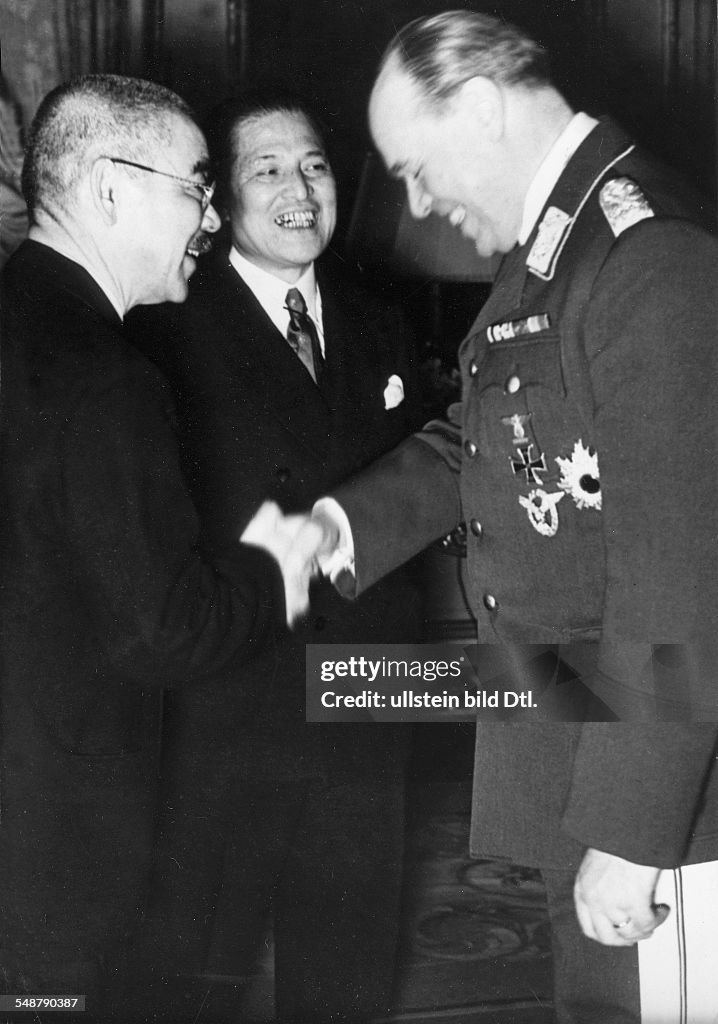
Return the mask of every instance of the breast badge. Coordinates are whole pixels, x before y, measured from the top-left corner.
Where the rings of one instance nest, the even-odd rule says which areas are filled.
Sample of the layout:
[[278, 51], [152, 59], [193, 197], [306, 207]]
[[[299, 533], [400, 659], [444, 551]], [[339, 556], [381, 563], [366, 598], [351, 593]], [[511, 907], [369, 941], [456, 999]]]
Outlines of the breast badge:
[[559, 524], [557, 505], [565, 495], [563, 491], [548, 493], [541, 488], [531, 489], [528, 496], [519, 495], [519, 504], [526, 509], [529, 521], [536, 531], [544, 537], [553, 537], [557, 532]]
[[526, 426], [532, 414], [523, 415], [515, 413], [510, 416], [504, 417], [501, 420], [502, 424], [512, 428], [512, 443], [517, 446], [524, 446], [527, 442]]
[[[574, 444], [570, 457], [565, 458], [557, 457], [555, 461], [560, 471], [557, 491], [550, 492], [542, 486], [535, 487], [526, 495], [520, 495], [518, 499], [520, 506], [526, 510], [529, 523], [543, 537], [555, 537], [559, 527], [558, 504], [566, 495], [570, 496], [576, 508], [580, 510], [588, 509], [601, 510], [602, 500], [597, 454], [580, 440]], [[511, 459], [514, 475], [525, 474], [525, 483], [542, 484], [540, 474], [549, 471], [543, 453], [534, 458], [532, 453], [533, 445], [521, 446]], [[517, 424], [508, 419], [507, 425], [512, 425], [516, 430]]]
[[556, 457], [561, 474], [558, 484], [562, 491], [570, 495], [578, 509], [590, 509], [601, 510], [602, 504], [602, 498], [597, 454], [590, 448], [585, 446], [580, 439], [574, 445], [571, 456], [567, 458]]

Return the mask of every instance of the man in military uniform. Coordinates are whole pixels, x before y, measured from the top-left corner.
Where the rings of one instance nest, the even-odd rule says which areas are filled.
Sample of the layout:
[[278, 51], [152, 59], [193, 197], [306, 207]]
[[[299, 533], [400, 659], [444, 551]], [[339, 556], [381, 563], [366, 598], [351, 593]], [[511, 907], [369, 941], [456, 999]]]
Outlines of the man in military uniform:
[[[464, 394], [445, 422], [433, 423], [345, 486], [319, 507], [297, 556], [299, 581], [319, 551], [338, 583], [351, 556], [357, 593], [462, 520], [466, 521], [471, 602], [481, 644], [580, 644], [593, 704], [576, 720], [478, 725], [472, 849], [476, 855], [506, 856], [544, 871], [552, 923], [557, 1021], [570, 1022], [677, 1021], [678, 1011], [663, 993], [661, 1011], [652, 1008], [653, 982], [638, 978], [636, 942], [650, 937], [667, 913], [655, 886], [686, 881], [680, 865], [718, 859], [718, 781], [714, 766], [716, 698], [710, 638], [717, 595], [713, 553], [716, 533], [715, 336], [718, 319], [718, 244], [702, 225], [702, 206], [612, 122], [574, 113], [551, 83], [544, 51], [512, 26], [473, 12], [450, 12], [412, 23], [400, 32], [383, 59], [369, 105], [372, 135], [391, 173], [405, 182], [414, 216], [443, 215], [475, 243], [480, 254], [505, 253], [493, 291], [459, 351]], [[670, 918], [658, 934], [685, 927], [680, 899], [670, 896]], [[704, 1010], [689, 1001], [692, 1021], [714, 1020], [708, 993]]]

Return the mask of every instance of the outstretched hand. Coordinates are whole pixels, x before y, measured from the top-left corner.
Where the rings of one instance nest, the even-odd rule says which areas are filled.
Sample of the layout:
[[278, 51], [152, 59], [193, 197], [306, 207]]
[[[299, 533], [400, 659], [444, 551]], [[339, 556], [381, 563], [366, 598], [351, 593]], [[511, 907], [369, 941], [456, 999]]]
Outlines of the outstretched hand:
[[314, 518], [308, 515], [285, 515], [276, 503], [267, 501], [261, 506], [240, 537], [242, 541], [262, 548], [275, 558], [281, 570], [284, 583], [287, 623], [291, 627], [307, 612], [309, 605], [309, 589], [312, 579], [320, 574], [320, 562], [331, 553], [337, 542], [337, 534], [323, 518]]

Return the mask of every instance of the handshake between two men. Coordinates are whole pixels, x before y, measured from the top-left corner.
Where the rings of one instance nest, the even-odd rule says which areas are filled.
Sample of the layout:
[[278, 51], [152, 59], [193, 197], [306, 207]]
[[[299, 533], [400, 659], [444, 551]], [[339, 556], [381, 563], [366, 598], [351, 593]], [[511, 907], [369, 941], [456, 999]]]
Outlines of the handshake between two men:
[[316, 511], [311, 514], [284, 514], [276, 503], [267, 500], [261, 506], [243, 532], [240, 539], [245, 543], [264, 549], [278, 562], [282, 574], [284, 585], [287, 624], [291, 627], [307, 612], [309, 605], [309, 590], [312, 580], [321, 574], [332, 577], [351, 560], [350, 551], [344, 549], [344, 543], [339, 524], [323, 511]]

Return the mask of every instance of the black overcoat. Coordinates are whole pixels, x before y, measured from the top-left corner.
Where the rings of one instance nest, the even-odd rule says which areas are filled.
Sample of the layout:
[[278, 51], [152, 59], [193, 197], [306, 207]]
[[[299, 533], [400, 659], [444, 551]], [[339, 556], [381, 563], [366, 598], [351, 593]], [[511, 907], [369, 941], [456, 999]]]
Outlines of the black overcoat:
[[225, 549], [211, 566], [198, 552], [199, 524], [180, 469], [171, 393], [157, 369], [124, 340], [122, 323], [105, 295], [83, 268], [46, 246], [30, 240], [7, 263], [2, 285], [2, 453], [0, 465], [0, 644], [0, 757], [0, 945], [4, 984], [40, 992], [67, 991], [86, 984], [94, 993], [106, 956], [131, 931], [145, 896], [151, 857], [158, 767], [160, 695], [163, 687], [200, 684], [218, 671], [240, 664], [262, 633], [284, 617], [281, 577], [273, 561], [262, 552], [237, 543]]

